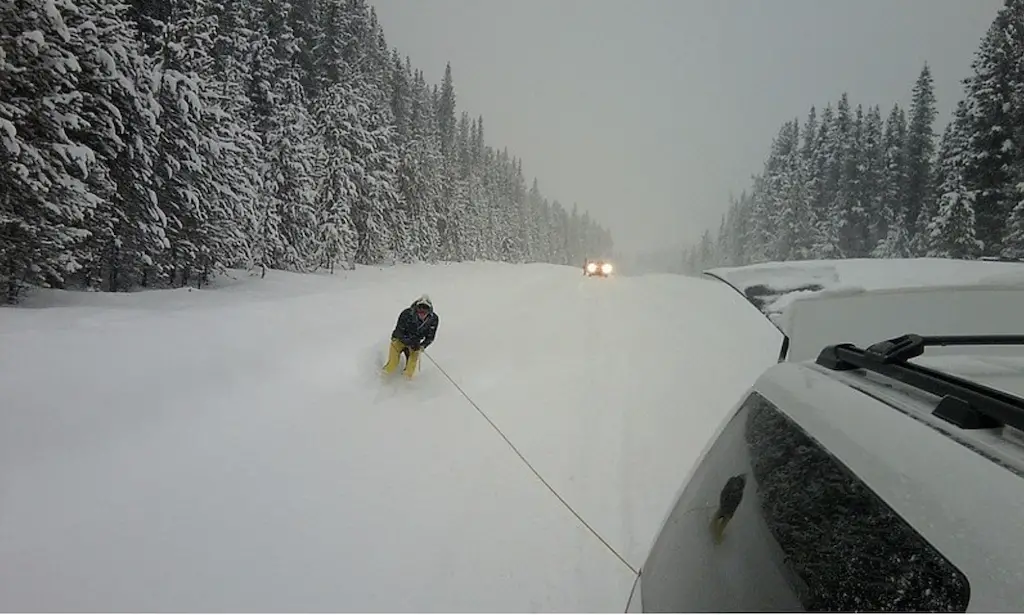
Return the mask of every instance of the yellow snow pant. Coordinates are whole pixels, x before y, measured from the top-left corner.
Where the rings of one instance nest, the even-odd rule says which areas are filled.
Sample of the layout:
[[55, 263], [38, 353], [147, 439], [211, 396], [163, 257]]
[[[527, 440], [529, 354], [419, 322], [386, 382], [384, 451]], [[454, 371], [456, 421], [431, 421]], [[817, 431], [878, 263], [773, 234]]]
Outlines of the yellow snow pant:
[[390, 374], [398, 367], [401, 355], [403, 351], [408, 349], [409, 354], [403, 374], [408, 378], [412, 377], [416, 371], [421, 350], [411, 350], [403, 343], [399, 339], [392, 338], [389, 349], [389, 356], [387, 364], [384, 367], [384, 372]]

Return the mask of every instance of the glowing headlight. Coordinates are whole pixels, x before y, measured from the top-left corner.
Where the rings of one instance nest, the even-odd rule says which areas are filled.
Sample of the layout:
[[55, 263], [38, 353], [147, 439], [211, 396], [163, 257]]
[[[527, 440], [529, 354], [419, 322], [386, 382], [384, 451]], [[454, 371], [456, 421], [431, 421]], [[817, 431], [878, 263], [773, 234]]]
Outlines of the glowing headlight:
[[611, 273], [613, 269], [612, 265], [608, 263], [606, 263], [602, 265], [602, 273], [606, 274], [606, 275]]
[[598, 266], [594, 263], [589, 263], [587, 266], [587, 271], [591, 273], [597, 272], [596, 271]]

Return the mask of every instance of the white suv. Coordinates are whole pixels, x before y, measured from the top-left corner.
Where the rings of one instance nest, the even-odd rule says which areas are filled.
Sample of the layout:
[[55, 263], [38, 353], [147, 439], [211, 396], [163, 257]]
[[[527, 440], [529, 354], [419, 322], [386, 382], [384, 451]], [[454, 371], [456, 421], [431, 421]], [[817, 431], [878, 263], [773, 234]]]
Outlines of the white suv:
[[[924, 260], [906, 261], [845, 261], [796, 263], [714, 270], [705, 273], [729, 284], [769, 316], [785, 335], [778, 365], [769, 368], [734, 407], [696, 463], [651, 548], [626, 609], [631, 612], [898, 611], [1022, 611], [1024, 603], [1024, 398], [1024, 288], [1019, 265]], [[881, 281], [901, 267], [909, 274], [891, 283], [863, 284], [873, 270]]]

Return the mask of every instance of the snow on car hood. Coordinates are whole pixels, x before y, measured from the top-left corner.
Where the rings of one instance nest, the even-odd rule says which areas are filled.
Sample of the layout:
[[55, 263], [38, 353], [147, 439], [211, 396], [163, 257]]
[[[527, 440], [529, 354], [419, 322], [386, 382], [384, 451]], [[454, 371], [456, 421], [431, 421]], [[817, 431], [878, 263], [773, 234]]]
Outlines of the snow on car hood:
[[749, 298], [763, 297], [762, 301], [753, 301], [769, 317], [783, 312], [795, 299], [820, 295], [841, 296], [876, 290], [890, 290], [942, 286], [992, 284], [1024, 286], [1024, 264], [1014, 263], [928, 258], [906, 259], [858, 259], [773, 262], [745, 266], [713, 268], [705, 271], [705, 275], [719, 278]]
[[862, 259], [779, 262], [708, 270], [705, 275], [721, 280], [732, 287], [765, 315], [788, 338], [786, 359], [791, 361], [813, 359], [824, 346], [839, 343], [868, 344], [907, 333], [926, 335], [956, 334], [960, 335], [1022, 333], [1019, 314], [1024, 313], [1024, 264], [928, 258], [917, 259]]

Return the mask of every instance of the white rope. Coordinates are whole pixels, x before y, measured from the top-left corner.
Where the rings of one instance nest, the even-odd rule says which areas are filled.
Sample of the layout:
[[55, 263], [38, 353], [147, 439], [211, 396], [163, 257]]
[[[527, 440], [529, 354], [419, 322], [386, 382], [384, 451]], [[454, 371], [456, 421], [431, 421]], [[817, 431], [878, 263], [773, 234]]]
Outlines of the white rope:
[[442, 374], [462, 395], [505, 441], [508, 445], [537, 478], [588, 531], [592, 534], [633, 574], [638, 576], [639, 572], [592, 527], [571, 506], [543, 477], [501, 430], [455, 380], [429, 355], [425, 351], [421, 354], [427, 357]]

